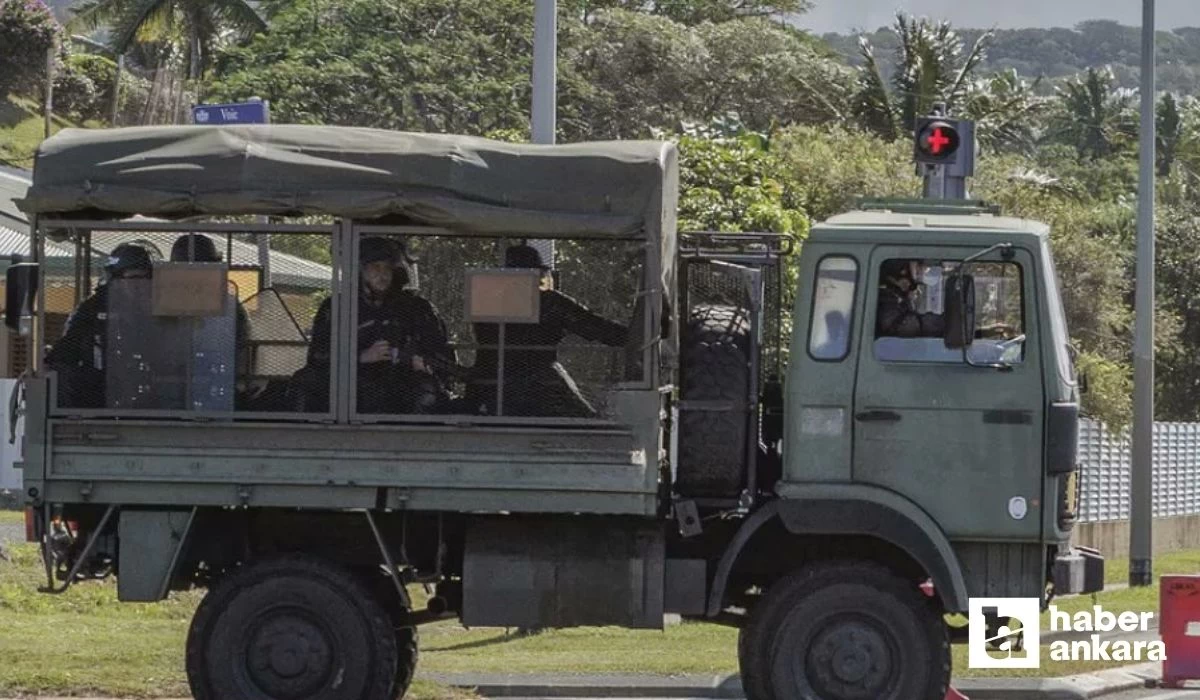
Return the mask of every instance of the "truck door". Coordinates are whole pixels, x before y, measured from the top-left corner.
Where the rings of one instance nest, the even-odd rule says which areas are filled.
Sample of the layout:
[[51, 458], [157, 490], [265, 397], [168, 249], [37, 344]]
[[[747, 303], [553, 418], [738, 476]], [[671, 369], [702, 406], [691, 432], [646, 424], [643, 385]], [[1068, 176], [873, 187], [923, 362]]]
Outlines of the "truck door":
[[[963, 349], [946, 348], [942, 321], [945, 302], [942, 283], [957, 263], [986, 249], [986, 245], [970, 247], [877, 247], [863, 276], [867, 284], [853, 413], [853, 476], [855, 481], [880, 486], [904, 494], [932, 515], [950, 537], [995, 536], [1022, 538], [1040, 537], [1042, 517], [1042, 443], [1044, 404], [1036, 286], [1037, 273], [1032, 256], [1017, 248], [1009, 260], [998, 251], [978, 258], [967, 270], [975, 279], [976, 299], [975, 339], [966, 354], [977, 365], [1005, 364], [1005, 368], [974, 366], [964, 361]], [[914, 310], [921, 315], [901, 314], [896, 301], [906, 284], [904, 275], [892, 276], [904, 269], [915, 271]]]

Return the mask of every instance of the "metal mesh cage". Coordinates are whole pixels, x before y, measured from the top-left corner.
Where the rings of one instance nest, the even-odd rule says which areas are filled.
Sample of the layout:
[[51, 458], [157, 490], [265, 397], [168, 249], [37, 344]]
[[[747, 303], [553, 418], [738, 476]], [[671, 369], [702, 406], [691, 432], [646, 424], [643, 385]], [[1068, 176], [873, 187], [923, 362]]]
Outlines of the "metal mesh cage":
[[[83, 232], [47, 250], [45, 303], [47, 308], [45, 367], [55, 373], [57, 384], [54, 409], [60, 413], [95, 412], [98, 416], [128, 412], [220, 414], [322, 412], [322, 407], [304, 402], [296, 390], [297, 379], [329, 385], [332, 374], [297, 376], [304, 367], [308, 338], [301, 329], [300, 319], [311, 318], [314, 301], [332, 294], [332, 267], [272, 250], [272, 285], [265, 290], [257, 245], [248, 236], [231, 233], [182, 234], [137, 227], [115, 230]], [[51, 320], [69, 312], [68, 321], [56, 330]]]
[[[58, 235], [54, 254], [66, 259], [48, 263], [47, 320], [69, 312], [64, 331], [48, 335], [44, 365], [57, 376], [57, 415], [184, 414], [297, 416], [375, 421], [456, 415], [482, 419], [583, 419], [607, 421], [613, 419], [612, 390], [629, 383], [645, 385], [654, 337], [648, 326], [644, 242], [604, 239], [557, 241], [552, 271], [518, 239], [438, 234], [431, 230], [409, 235], [365, 234], [363, 242], [354, 227], [330, 227], [325, 234], [302, 233], [290, 248], [332, 261], [346, 255], [345, 275], [337, 292], [335, 266], [272, 250], [267, 271], [258, 265], [260, 251], [249, 234], [164, 232], [167, 223]], [[527, 271], [528, 289], [539, 315], [507, 319], [492, 318], [468, 307], [470, 278], [477, 273]], [[476, 307], [497, 307], [493, 298]]]
[[[553, 271], [538, 266], [550, 263], [519, 240], [447, 236], [383, 236], [399, 254], [390, 290], [370, 291], [364, 284], [372, 276], [364, 250], [378, 244], [364, 242], [360, 257], [355, 374], [355, 412], [377, 418], [400, 415], [464, 415], [495, 418], [610, 419], [609, 391], [622, 381], [641, 381], [643, 311], [639, 291], [643, 278], [644, 246], [627, 241], [557, 241]], [[472, 273], [512, 273], [527, 271], [530, 297], [519, 301], [524, 313], [502, 318], [492, 315], [506, 305], [491, 297], [470, 303], [470, 288], [478, 294], [501, 294], [513, 285], [489, 286], [471, 283]], [[527, 316], [532, 305], [538, 307], [536, 316]]]

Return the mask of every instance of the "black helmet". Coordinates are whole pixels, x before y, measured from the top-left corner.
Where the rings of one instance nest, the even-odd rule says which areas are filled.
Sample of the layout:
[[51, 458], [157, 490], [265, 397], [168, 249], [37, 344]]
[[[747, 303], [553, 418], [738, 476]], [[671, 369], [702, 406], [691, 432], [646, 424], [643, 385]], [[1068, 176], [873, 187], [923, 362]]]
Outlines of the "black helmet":
[[543, 261], [540, 252], [535, 248], [525, 244], [511, 246], [506, 249], [505, 258], [505, 266], [511, 268], [534, 268], [544, 270], [550, 269]]
[[885, 281], [894, 278], [910, 278], [911, 276], [908, 261], [904, 260], [893, 259], [885, 261], [881, 267], [881, 278]]
[[361, 239], [360, 246], [360, 265], [365, 265], [376, 262], [385, 261], [394, 262], [397, 257], [396, 246], [391, 240], [381, 237], [370, 237]]
[[138, 269], [150, 272], [152, 268], [151, 258], [145, 248], [129, 243], [123, 243], [114, 248], [106, 262], [105, 269], [108, 274], [115, 277], [128, 271]]
[[[210, 237], [200, 234], [188, 234], [178, 238], [173, 245], [170, 257], [171, 261], [214, 262], [220, 262], [221, 258], [213, 241]], [[194, 254], [189, 258], [189, 246], [194, 250]]]

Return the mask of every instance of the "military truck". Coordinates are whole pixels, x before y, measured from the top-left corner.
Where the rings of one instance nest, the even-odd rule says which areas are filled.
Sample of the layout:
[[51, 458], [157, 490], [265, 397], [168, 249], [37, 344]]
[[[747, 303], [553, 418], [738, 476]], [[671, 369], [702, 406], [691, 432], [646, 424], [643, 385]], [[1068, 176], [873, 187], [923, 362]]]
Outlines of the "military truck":
[[[738, 627], [741, 681], [752, 699], [943, 699], [970, 597], [1050, 597], [1099, 589], [1103, 557], [1071, 546], [1080, 391], [1046, 227], [964, 200], [874, 201], [815, 225], [803, 242], [786, 235], [677, 231], [679, 155], [671, 142], [639, 141], [545, 146], [355, 128], [275, 125], [144, 127], [61, 131], [40, 146], [23, 208], [32, 217], [32, 258], [11, 263], [6, 276], [6, 324], [29, 339], [29, 365], [12, 400], [25, 420], [21, 465], [32, 538], [42, 547], [50, 595], [112, 575], [122, 601], [157, 601], [186, 588], [208, 589], [188, 632], [185, 666], [195, 698], [382, 698], [403, 697], [417, 667], [419, 626], [448, 618], [470, 626], [663, 628], [665, 615]], [[253, 257], [264, 234], [274, 250], [298, 252], [263, 270]]]

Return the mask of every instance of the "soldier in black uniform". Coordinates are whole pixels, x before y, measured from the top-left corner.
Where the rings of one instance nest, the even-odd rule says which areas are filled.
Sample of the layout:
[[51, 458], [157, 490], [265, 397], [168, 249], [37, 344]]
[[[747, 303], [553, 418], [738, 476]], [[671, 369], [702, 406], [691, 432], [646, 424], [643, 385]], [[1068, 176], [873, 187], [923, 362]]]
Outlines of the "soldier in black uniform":
[[[395, 245], [383, 238], [362, 239], [360, 250], [360, 281], [358, 301], [357, 370], [357, 410], [362, 413], [385, 414], [434, 413], [445, 398], [433, 370], [439, 358], [449, 354], [444, 328], [431, 305], [412, 291], [401, 293], [397, 286], [396, 269], [397, 251]], [[305, 373], [308, 394], [327, 395], [330, 367], [331, 297], [323, 302], [315, 317]]]
[[428, 371], [425, 377], [417, 378], [426, 385], [425, 390], [436, 396], [436, 412], [449, 408], [451, 387], [455, 377], [465, 375], [465, 370], [459, 365], [456, 353], [451, 346], [446, 323], [434, 305], [409, 285], [412, 279], [411, 265], [416, 262], [409, 254], [403, 242], [395, 239], [385, 239], [392, 251], [393, 281], [386, 302], [394, 311], [395, 315], [406, 322], [406, 336], [403, 349], [397, 354], [415, 354]]
[[[506, 267], [539, 269], [543, 272], [540, 295], [540, 321], [534, 324], [514, 323], [505, 326], [505, 346], [503, 415], [590, 418], [598, 415], [559, 361], [557, 347], [568, 333], [610, 346], [624, 346], [628, 338], [627, 328], [594, 313], [572, 298], [553, 288], [553, 280], [537, 249], [527, 245], [515, 245], [506, 250]], [[497, 324], [477, 323], [474, 328], [479, 349], [467, 398], [470, 409], [495, 415], [499, 332]]]
[[922, 314], [917, 311], [914, 301], [917, 282], [912, 269], [916, 261], [898, 260], [888, 260], [882, 265], [880, 277], [881, 281], [878, 300], [876, 337], [899, 337], [903, 338], [942, 337], [944, 330], [943, 316], [931, 313]]
[[49, 350], [45, 359], [48, 367], [58, 372], [60, 406], [74, 408], [102, 408], [106, 405], [105, 357], [107, 330], [109, 284], [112, 280], [147, 278], [152, 274], [152, 265], [148, 252], [142, 247], [131, 244], [120, 244], [112, 252], [105, 266], [106, 280], [74, 310], [67, 320], [63, 335]]

